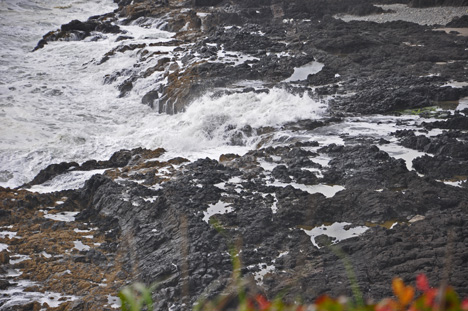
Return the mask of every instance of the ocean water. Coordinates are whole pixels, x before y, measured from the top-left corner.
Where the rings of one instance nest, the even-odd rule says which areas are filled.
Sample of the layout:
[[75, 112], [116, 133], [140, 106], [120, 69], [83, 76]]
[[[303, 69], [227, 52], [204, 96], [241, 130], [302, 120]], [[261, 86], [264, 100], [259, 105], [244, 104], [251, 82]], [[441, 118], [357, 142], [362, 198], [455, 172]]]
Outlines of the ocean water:
[[[273, 88], [268, 94], [252, 92], [219, 96], [208, 93], [193, 101], [184, 112], [174, 115], [161, 114], [140, 102], [143, 95], [165, 83], [164, 72], [156, 73], [147, 78], [138, 79], [129, 95], [120, 99], [117, 86], [129, 77], [125, 73], [137, 67], [140, 72], [156, 64], [159, 58], [170, 56], [178, 64], [185, 55], [173, 46], [147, 47], [148, 52], [169, 52], [141, 63], [139, 50], [117, 53], [104, 63], [100, 61], [108, 51], [125, 44], [140, 43], [169, 42], [174, 34], [160, 29], [164, 21], [154, 20], [150, 26], [141, 27], [137, 24], [120, 27], [135, 39], [116, 42], [117, 34], [99, 34], [81, 41], [66, 41], [52, 42], [36, 52], [31, 52], [43, 35], [74, 19], [85, 20], [90, 16], [113, 11], [116, 7], [112, 0], [0, 0], [0, 99], [0, 187], [17, 187], [32, 180], [40, 170], [54, 163], [74, 161], [81, 163], [89, 159], [106, 160], [117, 150], [141, 147], [152, 149], [162, 147], [166, 149], [165, 158], [180, 156], [193, 160], [206, 157], [217, 158], [224, 153], [244, 153], [256, 147], [260, 141], [269, 143], [285, 141], [298, 136], [303, 140], [316, 140], [322, 145], [333, 143], [344, 144], [346, 138], [362, 135], [396, 140], [388, 134], [399, 129], [412, 127], [422, 121], [416, 116], [391, 117], [385, 116], [351, 117], [338, 124], [333, 124], [307, 132], [294, 132], [280, 129], [284, 123], [305, 119], [319, 119], [327, 116], [327, 99], [317, 100], [307, 96], [293, 95], [283, 89]], [[321, 70], [322, 64], [314, 62], [295, 70], [295, 74], [288, 79], [291, 83]], [[247, 125], [253, 128], [272, 127], [277, 129], [269, 138], [244, 135], [242, 131]], [[395, 144], [387, 152], [407, 160], [408, 168], [412, 168], [410, 162], [418, 154]], [[79, 187], [89, 175], [77, 174], [59, 182], [74, 188]], [[262, 81], [238, 81], [236, 85], [263, 88]], [[248, 60], [248, 56], [238, 54], [237, 62]], [[115, 77], [115, 83], [106, 83], [106, 77]], [[235, 52], [222, 50], [225, 54], [232, 58]], [[54, 186], [48, 185], [43, 191], [52, 191]], [[231, 144], [235, 136], [236, 144]]]
[[[202, 156], [216, 157], [228, 150], [242, 153], [255, 143], [255, 139], [248, 140], [245, 147], [228, 147], [230, 136], [245, 125], [258, 126], [276, 126], [305, 117], [315, 118], [320, 116], [326, 107], [310, 98], [292, 95], [280, 89], [273, 90], [268, 94], [251, 93], [214, 98], [208, 94], [197, 100], [182, 114], [172, 116], [161, 114], [141, 103], [141, 97], [163, 79], [144, 79], [135, 86], [130, 95], [124, 98], [118, 98], [117, 84], [104, 84], [105, 76], [132, 67], [137, 56], [131, 52], [118, 54], [103, 64], [98, 64], [104, 54], [122, 43], [115, 40], [117, 35], [108, 34], [95, 41], [88, 40], [50, 43], [36, 52], [31, 52], [43, 35], [74, 19], [85, 20], [90, 16], [115, 10], [115, 4], [110, 0], [75, 1], [69, 0], [1, 0], [0, 7], [0, 116], [0, 187], [16, 187], [31, 180], [39, 171], [50, 164], [65, 161], [83, 162], [89, 159], [107, 159], [114, 151], [138, 147], [154, 148], [163, 147], [169, 151], [168, 156], [185, 156], [191, 158]], [[148, 28], [131, 25], [122, 28], [135, 38], [133, 42], [168, 41], [174, 34], [159, 30], [155, 20], [155, 26]], [[175, 47], [154, 47], [170, 52]]]

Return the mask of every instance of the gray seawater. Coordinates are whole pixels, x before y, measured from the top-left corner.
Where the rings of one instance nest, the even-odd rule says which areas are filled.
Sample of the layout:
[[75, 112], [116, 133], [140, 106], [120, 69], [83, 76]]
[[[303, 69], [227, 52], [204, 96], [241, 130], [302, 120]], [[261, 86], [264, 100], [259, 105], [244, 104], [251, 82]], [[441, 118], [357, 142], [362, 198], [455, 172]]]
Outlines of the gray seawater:
[[[74, 19], [85, 20], [90, 16], [115, 10], [115, 4], [110, 0], [0, 0], [0, 187], [16, 187], [31, 180], [42, 169], [51, 164], [66, 161], [83, 162], [90, 159], [107, 159], [115, 151], [140, 147], [152, 149], [162, 147], [168, 151], [165, 157], [183, 156], [192, 160], [203, 157], [218, 158], [221, 153], [235, 153], [242, 154], [255, 147], [261, 137], [246, 138], [244, 146], [229, 146], [232, 128], [277, 126], [276, 141], [285, 141], [289, 137], [300, 135], [303, 140], [316, 140], [323, 144], [335, 143], [343, 144], [343, 136], [361, 135], [378, 136], [391, 140], [390, 132], [402, 128], [395, 123], [397, 117], [375, 116], [349, 118], [343, 123], [322, 128], [306, 133], [294, 133], [278, 130], [282, 124], [301, 119], [317, 119], [326, 115], [327, 99], [318, 101], [307, 96], [292, 95], [281, 89], [273, 89], [267, 94], [254, 92], [214, 97], [207, 94], [197, 99], [182, 113], [172, 116], [159, 113], [141, 103], [141, 97], [158, 83], [164, 83], [164, 76], [139, 80], [128, 97], [120, 98], [115, 84], [104, 84], [104, 77], [120, 70], [135, 67], [138, 51], [119, 53], [103, 64], [99, 64], [100, 59], [110, 50], [121, 44], [162, 41], [169, 41], [174, 34], [160, 29], [161, 21], [155, 20], [152, 27], [140, 27], [136, 25], [120, 26], [135, 38], [129, 42], [116, 42], [116, 34], [100, 35], [100, 40], [68, 41], [54, 42], [35, 52], [31, 52], [43, 35]], [[79, 187], [89, 175], [84, 174], [77, 176], [67, 176], [49, 184], [45, 191]], [[420, 154], [392, 144], [392, 152], [398, 157], [405, 158], [410, 169], [412, 158]], [[174, 51], [175, 46], [151, 47], [169, 52], [175, 61], [179, 61], [184, 55]], [[406, 126], [420, 122], [417, 116], [410, 116]], [[260, 81], [239, 81], [238, 85], [249, 85]], [[247, 59], [246, 55], [240, 55], [239, 59]], [[309, 70], [320, 71], [319, 67]]]
[[[73, 1], [47, 0], [1, 0], [0, 9], [0, 131], [0, 186], [16, 187], [31, 180], [38, 172], [49, 164], [70, 161], [82, 162], [91, 159], [107, 159], [114, 151], [138, 147], [154, 148], [163, 147], [169, 151], [167, 156], [184, 156], [192, 159], [209, 156], [215, 158], [225, 152], [243, 153], [255, 145], [256, 137], [247, 142], [245, 147], [228, 146], [229, 137], [224, 128], [241, 128], [246, 125], [257, 126], [276, 126], [305, 117], [319, 118], [326, 109], [326, 104], [317, 102], [307, 96], [301, 97], [277, 89], [267, 94], [247, 93], [214, 98], [207, 95], [193, 102], [185, 113], [173, 116], [162, 115], [141, 104], [141, 96], [154, 86], [155, 81], [147, 80], [134, 87], [130, 96], [120, 99], [115, 85], [104, 85], [104, 76], [126, 68], [132, 68], [135, 63], [136, 55], [129, 52], [118, 55], [102, 65], [97, 64], [104, 54], [121, 43], [115, 40], [117, 35], [109, 34], [96, 41], [91, 40], [49, 43], [44, 48], [33, 53], [31, 51], [44, 34], [74, 19], [86, 20], [90, 16], [111, 11], [115, 8], [112, 0]], [[168, 40], [174, 34], [158, 29], [160, 22], [154, 21], [154, 27], [146, 28], [133, 25], [121, 27], [135, 37], [134, 42]], [[170, 52], [176, 47], [159, 47]], [[175, 58], [184, 56], [173, 54]]]
[[84, 19], [97, 12], [103, 13], [115, 9], [111, 0], [92, 0], [88, 1], [66, 0], [0, 0], [0, 186], [16, 186], [29, 179], [31, 174], [55, 158], [60, 160], [59, 141], [68, 139], [79, 142], [79, 136], [66, 133], [71, 131], [64, 128], [63, 123], [77, 122], [76, 117], [72, 117], [73, 98], [79, 90], [73, 83], [74, 62], [77, 68], [82, 60], [76, 57], [73, 47], [59, 49], [55, 48], [34, 53], [30, 53], [44, 34], [73, 19]]

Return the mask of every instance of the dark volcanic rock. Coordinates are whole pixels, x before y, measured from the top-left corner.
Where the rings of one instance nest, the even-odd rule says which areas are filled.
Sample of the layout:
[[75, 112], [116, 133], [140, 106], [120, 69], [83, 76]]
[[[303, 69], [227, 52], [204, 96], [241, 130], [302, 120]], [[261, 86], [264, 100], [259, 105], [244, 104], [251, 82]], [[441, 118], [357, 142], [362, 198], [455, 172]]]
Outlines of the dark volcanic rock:
[[[433, 156], [426, 155], [413, 160], [414, 168], [420, 173], [436, 179], [444, 179], [463, 178], [468, 175], [468, 170], [465, 168], [468, 167], [468, 146], [466, 134], [458, 132], [446, 132], [437, 136], [429, 138], [423, 135], [416, 136], [412, 131], [400, 133], [404, 138], [401, 140], [401, 144], [406, 147], [433, 154]], [[447, 121], [433, 122], [432, 125], [442, 125], [442, 129], [447, 126], [459, 126], [459, 118], [454, 118]], [[450, 120], [456, 120], [451, 124]]]
[[437, 121], [429, 123], [423, 123], [426, 128], [431, 129], [435, 128], [446, 129], [468, 130], [468, 116], [456, 115], [452, 117], [451, 117], [446, 120], [442, 121]]
[[377, 79], [364, 82], [360, 84], [356, 95], [343, 100], [340, 99], [332, 103], [335, 110], [342, 109], [349, 112], [356, 112], [368, 114], [373, 113], [382, 113], [408, 109], [413, 109], [431, 106], [434, 101], [457, 100], [461, 97], [458, 92], [452, 93], [445, 88], [441, 88], [422, 78], [413, 78], [399, 77], [394, 79], [391, 78], [384, 80]]
[[80, 165], [78, 163], [74, 162], [66, 163], [68, 162], [63, 162], [59, 164], [52, 164], [50, 165], [46, 168], [40, 171], [38, 175], [28, 184], [31, 185], [35, 185], [43, 183], [46, 181], [51, 179], [58, 175], [62, 174], [67, 171], [68, 171], [73, 168], [77, 167]]
[[415, 7], [421, 8], [439, 6], [468, 6], [468, 1], [466, 0], [411, 0], [409, 4], [410, 6]]
[[407, 170], [404, 160], [397, 160], [391, 157], [385, 152], [380, 150], [375, 146], [355, 146], [345, 147], [332, 144], [320, 150], [320, 152], [327, 152], [335, 157], [330, 163], [330, 167], [324, 174], [324, 180], [329, 183], [334, 184], [342, 184], [349, 188], [371, 189], [375, 190], [383, 188], [406, 188], [411, 179], [415, 178], [415, 174]]
[[150, 91], [142, 97], [142, 103], [149, 106], [153, 108], [156, 100], [159, 98], [158, 92], [156, 91]]
[[[293, 298], [299, 287], [307, 302], [324, 293], [335, 295], [351, 293], [342, 264], [328, 248], [316, 249], [301, 228], [332, 222], [372, 223], [381, 224], [392, 221], [401, 223], [391, 230], [376, 226], [363, 235], [340, 243], [341, 247], [353, 263], [358, 276], [359, 284], [368, 297], [378, 298], [391, 294], [390, 283], [395, 274], [409, 279], [416, 272], [426, 272], [433, 281], [444, 267], [444, 263], [437, 260], [438, 255], [452, 252], [450, 247], [465, 240], [468, 233], [464, 228], [467, 220], [465, 212], [467, 195], [463, 190], [423, 179], [408, 171], [402, 162], [391, 158], [375, 146], [331, 147], [321, 149], [334, 157], [324, 178], [337, 175], [331, 172], [344, 172], [335, 181], [346, 185], [347, 189], [330, 198], [317, 194], [311, 194], [292, 187], [266, 187], [260, 178], [246, 180], [232, 187], [226, 182], [244, 170], [229, 168], [213, 160], [205, 159], [186, 165], [184, 170], [155, 193], [137, 184], [120, 185], [102, 176], [94, 176], [74, 199], [87, 207], [88, 222], [101, 214], [116, 219], [123, 236], [131, 236], [130, 244], [135, 245], [135, 259], [128, 264], [137, 266], [135, 277], [148, 283], [158, 280], [162, 283], [154, 294], [161, 308], [184, 301], [193, 303], [205, 288], [209, 296], [220, 294], [230, 280], [231, 262], [226, 252], [229, 245], [242, 237], [242, 259], [246, 276], [255, 271], [258, 264], [276, 259], [274, 265], [286, 272], [265, 276], [263, 286], [268, 295], [274, 296], [282, 291], [289, 278], [299, 278], [297, 283], [291, 283], [285, 299]], [[220, 202], [230, 205], [235, 213], [212, 215], [211, 219], [217, 219], [218, 231], [203, 220], [206, 208]], [[452, 265], [452, 284], [464, 284], [461, 276], [468, 272], [462, 265]], [[289, 182], [286, 177], [293, 171], [282, 165], [274, 169], [272, 175]], [[158, 198], [153, 202], [144, 202], [134, 205], [141, 197], [154, 195]], [[456, 251], [452, 253], [454, 262], [463, 261], [463, 252]], [[315, 241], [321, 246], [334, 239], [317, 237]], [[189, 286], [191, 295], [185, 298], [181, 293], [183, 286]], [[277, 197], [277, 213], [268, 208], [274, 203], [273, 194]], [[417, 222], [407, 221], [418, 215], [427, 215]], [[448, 234], [443, 228], [453, 228], [456, 236]], [[286, 149], [274, 151], [286, 154], [293, 149]], [[266, 152], [258, 151], [257, 157], [267, 156]], [[241, 192], [235, 192], [233, 187], [241, 187]], [[127, 193], [127, 199], [122, 200], [122, 193]], [[434, 242], [427, 243], [428, 234]], [[225, 182], [223, 187], [213, 186]], [[287, 255], [277, 256], [287, 250]], [[325, 282], [324, 273], [329, 276]], [[234, 157], [233, 162], [241, 160]]]
[[439, 155], [432, 157], [426, 155], [415, 159], [413, 162], [414, 168], [420, 173], [426, 175], [430, 177], [439, 179], [446, 180], [454, 178], [467, 178], [468, 174], [468, 161], [453, 160], [451, 157], [447, 156]]
[[464, 15], [457, 18], [455, 18], [450, 22], [446, 24], [447, 27], [460, 28], [468, 27], [468, 15]]
[[[414, 283], [414, 277], [404, 276], [402, 272], [412, 268], [413, 274], [424, 273], [428, 276], [432, 284], [437, 284], [437, 275], [443, 271], [448, 263], [452, 260], [459, 262], [466, 256], [456, 249], [458, 245], [462, 245], [467, 233], [462, 226], [467, 220], [465, 211], [453, 211], [453, 216], [445, 212], [414, 223], [410, 225], [399, 225], [390, 230], [380, 227], [375, 227], [358, 239], [343, 241], [340, 246], [348, 260], [352, 263], [357, 276], [358, 284], [365, 297], [388, 296], [392, 295], [391, 289], [388, 285], [395, 275], [402, 276], [405, 281]], [[319, 269], [313, 272], [313, 268], [306, 265], [296, 271], [299, 275], [309, 275], [300, 279], [297, 283], [302, 283], [307, 295], [317, 295], [332, 292], [349, 295], [351, 286], [344, 272], [344, 265], [330, 249], [322, 252]], [[457, 284], [464, 283], [460, 276], [468, 273], [465, 267], [450, 264], [449, 272], [450, 283]], [[466, 295], [466, 289], [460, 289], [461, 295]], [[446, 228], [447, 224], [450, 229], [448, 234], [442, 227]], [[411, 246], [413, 242], [420, 246], [414, 248]], [[376, 280], [387, 280], [384, 284]], [[428, 239], [434, 243], [427, 243]], [[323, 275], [327, 275], [326, 281]], [[283, 282], [287, 282], [285, 277]]]
[[123, 149], [114, 153], [109, 160], [105, 161], [88, 160], [81, 165], [75, 162], [63, 162], [59, 164], [52, 164], [40, 171], [36, 177], [30, 182], [24, 185], [23, 187], [29, 187], [35, 185], [41, 184], [59, 175], [72, 171], [87, 171], [101, 169], [106, 169], [124, 167], [132, 160], [138, 161], [147, 157], [158, 157], [166, 151], [162, 148], [154, 150], [149, 150], [142, 148], [136, 148], [131, 150], [127, 150]]
[[6, 290], [9, 286], [13, 285], [11, 283], [5, 280], [0, 280], [0, 290]]
[[92, 31], [96, 28], [97, 24], [97, 23], [92, 21], [86, 22], [84, 23], [78, 20], [74, 20], [69, 23], [61, 26], [61, 31], [65, 32], [68, 31], [82, 31], [88, 33]]
[[347, 13], [352, 15], [363, 16], [373, 14], [380, 14], [385, 13], [385, 10], [384, 10], [380, 7], [367, 3], [364, 3], [357, 5], [350, 8], [347, 12]]
[[196, 6], [213, 6], [218, 4], [222, 2], [224, 0], [193, 0], [193, 4]]
[[[187, 164], [175, 171], [171, 178], [155, 187], [147, 187], [133, 181], [142, 169], [151, 168], [146, 174], [155, 176], [158, 164], [147, 161], [162, 152], [140, 149], [119, 151], [109, 161], [121, 175], [94, 175], [82, 189], [67, 192], [68, 206], [80, 211], [75, 221], [95, 225], [107, 240], [98, 248], [72, 255], [73, 263], [105, 267], [110, 263], [109, 254], [119, 254], [122, 275], [115, 275], [115, 280], [131, 282], [160, 283], [152, 296], [162, 310], [174, 305], [183, 310], [182, 302], [190, 306], [202, 296], [216, 297], [229, 288], [233, 267], [227, 250], [236, 244], [243, 266], [242, 275], [252, 295], [260, 290], [270, 297], [283, 293], [286, 301], [293, 301], [299, 292], [307, 304], [323, 293], [335, 296], [343, 294], [350, 295], [351, 291], [343, 264], [329, 247], [321, 247], [336, 242], [352, 263], [365, 298], [379, 299], [391, 294], [391, 279], [397, 275], [409, 281], [422, 271], [434, 282], [438, 282], [440, 273], [445, 267], [446, 256], [451, 256], [450, 281], [462, 295], [466, 293], [465, 281], [468, 271], [462, 263], [466, 259], [463, 241], [468, 238], [466, 209], [468, 200], [466, 189], [446, 185], [408, 171], [404, 162], [393, 158], [373, 145], [365, 143], [347, 146], [331, 145], [320, 148], [318, 152], [333, 157], [326, 169], [312, 161], [318, 154], [305, 149], [318, 146], [316, 141], [250, 151], [247, 155], [224, 157], [223, 163], [210, 159], [202, 159]], [[347, 222], [344, 230], [363, 225], [370, 227], [365, 234], [341, 241], [327, 235], [310, 237], [306, 233], [318, 225]], [[313, 185], [320, 182], [343, 185], [344, 189], [331, 197], [298, 189], [296, 184]], [[269, 265], [280, 271], [265, 274], [260, 285], [253, 281], [255, 274]], [[279, 164], [270, 173], [258, 165], [263, 161]], [[412, 131], [395, 134], [400, 139], [416, 137]], [[28, 202], [42, 206], [44, 198], [32, 196]], [[319, 178], [312, 172], [303, 168], [321, 169], [324, 178]], [[289, 185], [275, 186], [271, 177]], [[40, 229], [51, 230], [54, 226], [44, 223]], [[67, 226], [63, 223], [54, 230], [61, 230]], [[442, 135], [434, 141], [451, 138]]]
[[43, 48], [48, 42], [55, 41], [73, 41], [82, 40], [90, 36], [92, 32], [111, 33], [121, 33], [122, 31], [119, 26], [114, 23], [113, 14], [104, 14], [106, 15], [92, 17], [88, 19], [89, 20], [84, 22], [77, 20], [73, 20], [70, 22], [61, 26], [60, 30], [52, 31], [42, 37], [33, 51]]

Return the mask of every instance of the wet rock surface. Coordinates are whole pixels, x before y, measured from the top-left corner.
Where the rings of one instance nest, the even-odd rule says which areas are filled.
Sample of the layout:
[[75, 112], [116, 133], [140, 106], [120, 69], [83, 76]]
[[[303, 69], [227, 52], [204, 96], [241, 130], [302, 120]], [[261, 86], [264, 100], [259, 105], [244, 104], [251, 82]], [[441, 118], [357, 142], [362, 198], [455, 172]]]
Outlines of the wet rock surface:
[[[119, 1], [116, 12], [63, 25], [58, 31], [47, 34], [37, 47], [56, 40], [76, 40], [107, 33], [123, 32], [124, 25], [139, 25], [161, 19], [161, 27], [176, 34], [166, 42], [129, 43], [133, 39], [122, 33], [119, 46], [99, 59], [102, 64], [120, 53], [137, 52], [137, 66], [105, 77], [105, 83], [117, 84], [121, 97], [129, 96], [146, 78], [154, 78], [154, 86], [142, 93], [142, 102], [164, 113], [181, 113], [194, 98], [214, 89], [217, 95], [249, 92], [267, 92], [274, 87], [285, 87], [291, 92], [329, 101], [329, 119], [303, 120], [283, 125], [281, 130], [289, 135], [275, 136], [279, 129], [243, 127], [231, 141], [232, 145], [243, 145], [246, 137], [260, 136], [257, 148], [242, 155], [226, 154], [217, 159], [188, 160], [183, 158], [163, 159], [165, 150], [134, 149], [117, 151], [109, 160], [53, 164], [39, 173], [33, 181], [19, 189], [0, 189], [0, 247], [8, 247], [0, 253], [0, 292], [19, 287], [19, 280], [29, 280], [28, 292], [62, 294], [62, 310], [109, 309], [116, 308], [112, 299], [123, 285], [138, 281], [159, 284], [153, 295], [158, 310], [188, 310], [195, 302], [231, 293], [233, 264], [228, 249], [235, 245], [242, 263], [242, 277], [250, 294], [261, 292], [271, 299], [283, 293], [286, 300], [294, 301], [299, 293], [306, 303], [325, 293], [335, 296], [353, 293], [337, 249], [343, 251], [355, 270], [359, 286], [365, 298], [376, 299], [391, 295], [391, 279], [396, 275], [411, 283], [417, 273], [426, 273], [434, 285], [446, 279], [463, 296], [468, 295], [467, 239], [468, 175], [466, 110], [441, 109], [447, 106], [462, 106], [467, 95], [467, 37], [433, 31], [434, 27], [399, 21], [390, 23], [346, 22], [330, 17], [337, 13], [367, 14], [379, 12], [369, 1], [331, 1], [325, 8], [315, 1], [173, 1]], [[380, 137], [365, 133], [340, 133], [338, 142], [304, 139], [305, 135], [323, 137], [355, 121], [358, 132], [360, 119], [377, 113], [395, 117], [391, 136]], [[72, 172], [103, 170], [90, 178], [81, 188], [43, 194], [35, 193], [33, 188]], [[287, 80], [297, 68], [316, 61], [324, 65], [320, 71], [293, 82]], [[417, 154], [406, 161], [390, 148], [404, 148]], [[174, 48], [172, 52], [150, 52], [151, 45]], [[0, 297], [0, 310], [9, 310], [11, 302]], [[383, 121], [375, 121], [374, 126], [386, 126]], [[453, 20], [459, 26], [464, 20]]]
[[[192, 162], [177, 159], [145, 165], [143, 150], [128, 151], [142, 160], [93, 176], [81, 189], [42, 195], [29, 193], [23, 190], [2, 189], [4, 209], [12, 213], [2, 219], [2, 226], [10, 223], [21, 238], [0, 241], [9, 245], [10, 254], [27, 254], [31, 257], [20, 263], [6, 265], [23, 270], [23, 277], [39, 283], [37, 291], [49, 290], [79, 296], [76, 300], [67, 303], [67, 309], [80, 310], [85, 306], [110, 306], [105, 298], [125, 283], [139, 281], [147, 284], [160, 283], [154, 294], [158, 309], [183, 308], [183, 303], [191, 305], [202, 297], [213, 298], [227, 292], [232, 282], [232, 264], [228, 249], [232, 245], [237, 245], [243, 267], [242, 273], [250, 293], [262, 292], [270, 298], [286, 292], [285, 299], [294, 301], [299, 290], [307, 303], [322, 293], [351, 295], [351, 289], [342, 261], [328, 243], [335, 242], [353, 265], [364, 297], [377, 299], [392, 294], [388, 285], [396, 274], [411, 282], [415, 273], [426, 273], [433, 282], [439, 282], [445, 274], [461, 294], [466, 296], [465, 277], [468, 272], [464, 266], [468, 194], [464, 188], [451, 186], [407, 170], [405, 162], [391, 157], [371, 142], [344, 146], [331, 144], [323, 147], [314, 142], [259, 149], [242, 156], [223, 156], [223, 163], [212, 159], [202, 159]], [[306, 233], [310, 230], [329, 223], [344, 224], [342, 237]], [[65, 211], [78, 211], [72, 222], [44, 219], [44, 209], [55, 205], [48, 215]], [[315, 189], [317, 185], [341, 186], [331, 194]], [[87, 249], [74, 250], [73, 240], [81, 238]], [[364, 226], [365, 234], [345, 234], [349, 230]], [[326, 167], [317, 163], [322, 155], [332, 158]], [[78, 274], [88, 277], [93, 276], [92, 281], [75, 282]], [[85, 229], [94, 227], [92, 233], [79, 233], [81, 228]], [[84, 234], [94, 236], [83, 239]]]

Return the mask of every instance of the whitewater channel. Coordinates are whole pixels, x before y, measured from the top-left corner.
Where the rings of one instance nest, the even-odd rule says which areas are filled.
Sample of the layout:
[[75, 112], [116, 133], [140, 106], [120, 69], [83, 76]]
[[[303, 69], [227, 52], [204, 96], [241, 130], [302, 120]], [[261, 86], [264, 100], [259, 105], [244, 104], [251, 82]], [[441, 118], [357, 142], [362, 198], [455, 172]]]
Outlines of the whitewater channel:
[[[106, 53], [120, 44], [114, 34], [101, 35], [99, 40], [69, 41], [52, 42], [36, 52], [31, 51], [44, 34], [73, 19], [86, 20], [89, 16], [112, 11], [116, 6], [111, 0], [76, 1], [54, 0], [5, 0], [0, 3], [1, 41], [9, 44], [1, 44], [0, 73], [0, 187], [17, 187], [31, 180], [42, 169], [53, 163], [74, 161], [80, 163], [90, 159], [105, 160], [118, 150], [140, 147], [151, 149], [162, 147], [167, 150], [166, 158], [181, 156], [193, 160], [206, 157], [217, 158], [224, 153], [242, 154], [255, 147], [262, 137], [256, 136], [245, 138], [243, 146], [230, 146], [233, 129], [271, 127], [277, 128], [273, 142], [285, 141], [284, 137], [300, 136], [300, 140], [316, 140], [322, 145], [333, 143], [343, 144], [343, 136], [366, 135], [392, 140], [390, 133], [420, 122], [417, 116], [392, 117], [378, 116], [350, 118], [343, 123], [320, 128], [314, 131], [295, 133], [280, 130], [282, 124], [303, 119], [319, 119], [327, 116], [327, 99], [317, 100], [307, 96], [293, 95], [282, 89], [271, 89], [268, 94], [251, 92], [214, 97], [208, 93], [192, 102], [184, 113], [173, 115], [162, 114], [141, 103], [141, 97], [162, 81], [143, 79], [128, 96], [121, 98], [115, 84], [105, 84], [105, 77], [134, 65], [136, 56], [131, 51], [117, 55], [105, 63], [98, 62]], [[137, 25], [120, 26], [133, 38], [132, 43], [169, 41], [174, 34], [160, 29], [162, 24], [155, 21], [153, 26], [144, 28]], [[307, 76], [307, 69], [313, 74], [321, 70], [322, 64], [312, 63], [297, 69], [288, 81], [294, 81]], [[412, 158], [422, 154], [394, 145], [387, 151], [405, 159], [410, 170]], [[153, 47], [171, 53], [174, 58], [180, 57], [171, 46]], [[70, 182], [78, 188], [81, 182]], [[249, 81], [242, 81], [238, 84], [249, 85]], [[88, 178], [87, 174], [81, 174], [80, 179]], [[262, 82], [252, 81], [253, 86]]]

